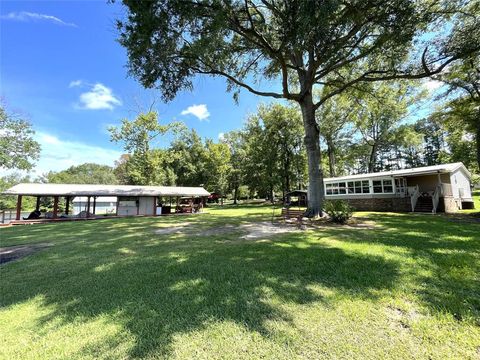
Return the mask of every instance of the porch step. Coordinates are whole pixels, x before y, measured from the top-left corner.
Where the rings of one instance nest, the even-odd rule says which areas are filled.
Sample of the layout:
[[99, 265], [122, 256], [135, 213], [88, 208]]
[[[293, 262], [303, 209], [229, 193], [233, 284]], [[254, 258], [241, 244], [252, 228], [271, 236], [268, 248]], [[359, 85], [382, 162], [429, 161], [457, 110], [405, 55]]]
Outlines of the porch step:
[[433, 209], [432, 197], [419, 197], [417, 201], [414, 212], [419, 212], [432, 213]]

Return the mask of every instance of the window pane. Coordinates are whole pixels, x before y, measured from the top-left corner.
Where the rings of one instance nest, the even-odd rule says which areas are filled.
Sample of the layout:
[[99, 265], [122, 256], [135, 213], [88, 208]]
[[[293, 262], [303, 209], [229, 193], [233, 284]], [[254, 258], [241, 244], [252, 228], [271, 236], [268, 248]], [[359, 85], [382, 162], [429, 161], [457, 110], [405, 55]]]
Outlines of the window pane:
[[355, 193], [362, 193], [362, 182], [360, 181], [355, 181], [354, 183], [355, 189]]
[[386, 185], [392, 185], [392, 181], [389, 179], [385, 179], [384, 181], [383, 179], [383, 184]]
[[327, 188], [326, 193], [328, 195], [332, 195], [332, 190], [329, 188]]
[[339, 193], [342, 194], [346, 194], [346, 188], [339, 188]]
[[374, 187], [377, 186], [381, 186], [382, 182], [381, 180], [376, 180], [372, 181], [372, 183]]
[[386, 186], [385, 185], [383, 189], [385, 193], [392, 193], [393, 191], [393, 187], [389, 185]]
[[338, 194], [338, 188], [334, 188], [333, 190], [333, 194]]
[[339, 187], [345, 187], [346, 185], [346, 183], [344, 182], [340, 182], [339, 185]]
[[348, 193], [351, 194], [355, 193], [354, 183], [352, 182], [348, 182]]
[[363, 180], [362, 183], [362, 193], [370, 193], [369, 182], [368, 180]]

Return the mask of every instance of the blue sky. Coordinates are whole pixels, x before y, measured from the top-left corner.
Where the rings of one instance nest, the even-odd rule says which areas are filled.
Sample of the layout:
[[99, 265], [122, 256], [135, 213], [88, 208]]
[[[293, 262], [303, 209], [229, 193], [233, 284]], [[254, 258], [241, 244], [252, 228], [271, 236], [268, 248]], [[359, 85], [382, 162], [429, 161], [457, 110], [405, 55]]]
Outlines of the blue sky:
[[119, 123], [122, 118], [133, 118], [139, 109], [147, 107], [153, 99], [157, 97], [156, 108], [160, 115], [160, 122], [183, 120], [188, 127], [195, 128], [202, 137], [218, 138], [219, 134], [241, 127], [245, 117], [250, 112], [254, 112], [259, 101], [266, 101], [247, 92], [241, 92], [239, 104], [235, 104], [222, 79], [202, 77], [196, 78], [193, 92], [181, 92], [174, 101], [166, 104], [161, 102], [157, 91], [146, 91], [134, 79], [127, 76], [127, 59], [125, 50], [115, 41], [117, 35], [114, 23], [115, 18], [123, 13], [120, 5], [99, 1], [2, 1], [0, 5], [0, 51], [0, 94], [9, 109], [26, 114], [37, 133], [37, 137], [42, 146], [41, 158], [34, 172], [40, 174], [49, 170], [60, 170], [69, 166], [89, 161], [113, 165], [113, 161], [122, 153], [121, 147], [110, 142], [106, 127]]
[[[166, 104], [161, 102], [157, 91], [143, 89], [134, 79], [127, 76], [126, 66], [127, 62], [126, 52], [115, 40], [117, 35], [113, 20], [124, 12], [119, 4], [108, 4], [106, 0], [92, 1], [1, 1], [0, 6], [0, 94], [9, 110], [25, 114], [37, 132], [36, 136], [42, 146], [41, 158], [33, 172], [38, 175], [51, 170], [57, 171], [86, 162], [94, 162], [111, 165], [122, 153], [121, 147], [110, 142], [107, 127], [118, 124], [122, 118], [133, 118], [140, 109], [148, 107], [153, 99], [157, 97], [156, 108], [160, 115], [160, 122], [183, 120], [188, 127], [195, 128], [202, 137], [218, 139], [219, 134], [241, 127], [247, 114], [255, 111], [258, 103], [270, 100], [242, 91], [239, 104], [235, 104], [230, 93], [226, 92], [225, 80], [218, 78], [200, 77], [195, 80], [193, 92], [181, 92], [174, 101]], [[430, 82], [429, 86], [436, 88], [437, 84]]]

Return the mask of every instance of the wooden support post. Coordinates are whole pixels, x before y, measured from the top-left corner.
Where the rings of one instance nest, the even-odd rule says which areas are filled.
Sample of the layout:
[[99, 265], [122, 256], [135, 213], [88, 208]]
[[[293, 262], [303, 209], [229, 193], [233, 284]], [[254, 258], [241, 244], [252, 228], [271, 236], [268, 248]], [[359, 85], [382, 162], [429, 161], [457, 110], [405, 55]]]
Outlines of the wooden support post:
[[66, 199], [65, 214], [68, 215], [69, 215], [69, 208], [70, 202], [70, 198], [71, 197], [67, 196]]
[[21, 214], [22, 199], [22, 195], [18, 195], [17, 199], [16, 216], [16, 220], [20, 220]]
[[153, 200], [153, 215], [155, 216], [157, 215], [156, 212], [157, 205], [158, 201], [158, 197], [154, 197]]
[[40, 205], [40, 196], [37, 196], [36, 199], [36, 205], [35, 210], [38, 211], [39, 211]]
[[57, 218], [58, 216], [58, 202], [59, 198], [58, 196], [54, 196], [54, 200], [53, 213], [53, 218]]
[[119, 202], [119, 197], [117, 197], [116, 206], [116, 212], [115, 210], [116, 216], [118, 216], [118, 212]]
[[87, 202], [86, 217], [88, 218], [90, 214], [90, 196], [88, 196], [87, 198]]
[[97, 214], [96, 213], [96, 198], [98, 197], [94, 196], [93, 199], [93, 215]]

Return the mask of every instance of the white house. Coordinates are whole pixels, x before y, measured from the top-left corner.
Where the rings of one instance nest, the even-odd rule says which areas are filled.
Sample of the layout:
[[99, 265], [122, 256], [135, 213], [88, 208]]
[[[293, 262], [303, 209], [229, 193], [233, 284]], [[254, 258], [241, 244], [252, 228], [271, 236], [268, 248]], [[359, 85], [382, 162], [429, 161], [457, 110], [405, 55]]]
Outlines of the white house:
[[325, 199], [346, 199], [356, 210], [377, 211], [398, 211], [435, 212], [439, 211], [452, 212], [466, 208], [473, 208], [474, 204], [471, 193], [471, 174], [462, 163], [453, 163], [433, 166], [355, 175], [324, 179]]

